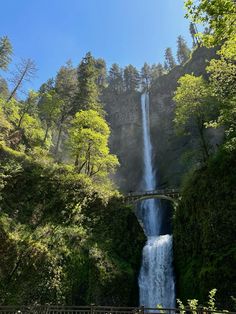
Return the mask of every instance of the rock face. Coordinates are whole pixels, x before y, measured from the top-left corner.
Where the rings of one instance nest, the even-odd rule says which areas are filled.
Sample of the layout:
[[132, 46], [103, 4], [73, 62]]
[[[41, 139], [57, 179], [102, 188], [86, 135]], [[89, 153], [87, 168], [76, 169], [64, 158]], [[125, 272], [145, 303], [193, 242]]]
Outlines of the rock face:
[[[177, 66], [167, 74], [157, 79], [152, 85], [150, 89], [150, 117], [151, 137], [153, 148], [153, 158], [156, 165], [158, 181], [160, 186], [174, 187], [179, 185], [182, 174], [186, 169], [186, 165], [181, 161], [181, 157], [186, 149], [189, 149], [196, 144], [187, 137], [180, 137], [176, 136], [173, 123], [174, 111], [175, 105], [172, 99], [177, 86], [177, 82], [180, 77], [185, 74], [206, 75], [205, 69], [209, 60], [215, 57], [215, 51], [202, 47], [194, 51], [190, 60], [182, 66]], [[142, 174], [142, 126], [141, 115], [140, 92], [128, 93], [117, 95], [105, 91], [103, 100], [106, 106], [107, 115], [107, 119], [111, 127], [111, 136], [110, 143], [111, 151], [118, 156], [121, 165], [115, 179], [122, 192], [133, 191], [140, 189]]]

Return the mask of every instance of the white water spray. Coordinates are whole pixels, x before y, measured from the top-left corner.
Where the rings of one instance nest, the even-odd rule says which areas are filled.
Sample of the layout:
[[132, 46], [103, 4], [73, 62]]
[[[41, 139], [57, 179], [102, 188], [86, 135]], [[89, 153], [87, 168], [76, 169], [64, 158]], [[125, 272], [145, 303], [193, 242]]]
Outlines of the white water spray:
[[[139, 277], [140, 305], [147, 307], [155, 307], [159, 304], [165, 308], [170, 308], [175, 307], [175, 290], [172, 263], [172, 235], [160, 235], [161, 219], [161, 209], [160, 202], [153, 199], [142, 201], [140, 212], [141, 210], [141, 218], [147, 238], [147, 242], [143, 250], [142, 264]], [[145, 92], [141, 97], [142, 120], [143, 134], [143, 154], [144, 166], [143, 187], [144, 191], [155, 190], [156, 188], [155, 172], [152, 163], [152, 147], [150, 137], [149, 110], [149, 95]]]

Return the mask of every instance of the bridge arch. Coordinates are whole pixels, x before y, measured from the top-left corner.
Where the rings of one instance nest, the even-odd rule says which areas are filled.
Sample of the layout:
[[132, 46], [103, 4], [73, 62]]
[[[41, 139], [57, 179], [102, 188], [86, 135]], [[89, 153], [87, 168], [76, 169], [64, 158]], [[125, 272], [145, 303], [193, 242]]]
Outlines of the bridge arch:
[[137, 203], [137, 202], [149, 199], [160, 199], [167, 200], [171, 202], [175, 205], [177, 204], [177, 201], [180, 195], [180, 193], [178, 189], [161, 189], [163, 190], [159, 190], [140, 192], [132, 192], [127, 194], [129, 195], [126, 195], [126, 200], [130, 203]]
[[151, 199], [161, 199], [170, 201], [174, 203], [178, 203], [177, 202], [176, 198], [174, 198], [169, 196], [157, 194], [153, 195], [149, 195], [141, 196], [133, 200], [134, 203], [136, 203], [140, 201]]

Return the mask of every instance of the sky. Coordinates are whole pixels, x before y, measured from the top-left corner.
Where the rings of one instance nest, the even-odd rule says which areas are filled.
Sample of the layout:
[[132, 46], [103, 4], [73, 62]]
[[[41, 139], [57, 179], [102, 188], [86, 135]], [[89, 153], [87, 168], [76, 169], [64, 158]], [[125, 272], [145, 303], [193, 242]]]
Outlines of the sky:
[[[97, 58], [104, 58], [109, 68], [112, 63], [117, 63], [123, 67], [131, 63], [139, 69], [146, 62], [151, 63], [163, 62], [165, 47], [171, 47], [175, 53], [177, 36], [181, 34], [191, 47], [191, 40], [189, 32], [189, 21], [184, 18], [184, 0], [8, 0], [1, 3], [0, 20], [0, 37], [7, 35], [13, 45], [14, 55], [10, 69], [22, 58], [30, 58], [35, 61], [38, 69], [37, 76], [31, 84], [32, 89], [36, 89], [50, 77], [54, 77], [61, 66], [71, 59], [75, 67], [79, 63], [82, 57], [89, 51]], [[8, 74], [0, 73], [6, 77]]]

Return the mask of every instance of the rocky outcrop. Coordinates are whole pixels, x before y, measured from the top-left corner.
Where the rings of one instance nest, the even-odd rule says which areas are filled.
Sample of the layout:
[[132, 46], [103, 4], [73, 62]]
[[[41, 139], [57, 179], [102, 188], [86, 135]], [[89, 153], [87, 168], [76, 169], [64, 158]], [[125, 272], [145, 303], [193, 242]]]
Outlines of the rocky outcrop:
[[[177, 66], [167, 74], [157, 79], [152, 85], [150, 89], [150, 122], [154, 161], [156, 165], [158, 179], [161, 186], [178, 186], [182, 175], [185, 171], [187, 166], [182, 160], [183, 153], [188, 150], [196, 144], [194, 140], [187, 137], [178, 137], [175, 132], [173, 122], [175, 105], [172, 99], [177, 86], [178, 79], [184, 74], [207, 75], [205, 69], [209, 60], [215, 57], [215, 50], [202, 47], [194, 51], [190, 60], [182, 66]], [[106, 106], [107, 115], [107, 119], [111, 127], [111, 136], [110, 143], [111, 151], [118, 156], [121, 165], [117, 174], [115, 180], [122, 191], [131, 191], [140, 189], [142, 174], [142, 127], [141, 114], [140, 93], [124, 93], [119, 95], [115, 95], [107, 89], [104, 93], [103, 100]]]

